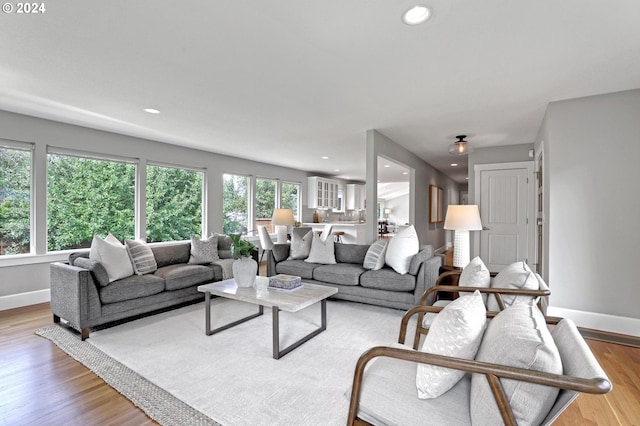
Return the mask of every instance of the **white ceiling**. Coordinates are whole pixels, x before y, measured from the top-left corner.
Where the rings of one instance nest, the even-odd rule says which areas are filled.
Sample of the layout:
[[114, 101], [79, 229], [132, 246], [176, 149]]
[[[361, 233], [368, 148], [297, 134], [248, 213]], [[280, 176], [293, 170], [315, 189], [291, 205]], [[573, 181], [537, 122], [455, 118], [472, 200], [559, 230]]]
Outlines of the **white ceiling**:
[[[400, 14], [415, 3], [404, 0], [280, 0], [258, 1], [60, 0], [45, 3], [47, 12], [37, 15], [1, 14], [0, 19], [0, 109], [202, 149], [354, 180], [365, 180], [365, 131], [375, 128], [462, 183], [467, 169], [451, 169], [447, 146], [461, 133], [477, 148], [534, 142], [548, 102], [640, 87], [640, 0], [549, 0], [527, 1], [489, 0], [424, 0], [433, 10], [433, 17], [424, 26], [403, 25]], [[155, 107], [163, 113], [153, 116], [141, 111], [146, 107]]]

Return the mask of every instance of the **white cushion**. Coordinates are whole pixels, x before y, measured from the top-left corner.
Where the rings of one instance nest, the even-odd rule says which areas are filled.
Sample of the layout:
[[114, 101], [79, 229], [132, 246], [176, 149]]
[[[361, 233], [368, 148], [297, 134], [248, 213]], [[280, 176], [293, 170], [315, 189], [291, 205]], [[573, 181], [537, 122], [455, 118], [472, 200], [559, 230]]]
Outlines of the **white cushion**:
[[139, 275], [151, 273], [157, 270], [157, 263], [153, 253], [149, 246], [143, 241], [127, 239], [125, 241], [125, 246], [133, 267], [134, 272]]
[[[487, 288], [490, 286], [491, 282], [490, 272], [480, 257], [474, 257], [463, 269], [459, 278], [458, 285], [462, 287], [468, 287]], [[483, 294], [483, 299], [486, 303], [487, 295]], [[469, 292], [460, 292], [461, 295], [470, 294]]]
[[292, 232], [291, 237], [290, 250], [290, 254], [289, 259], [306, 259], [309, 255], [313, 238], [314, 233], [310, 229], [304, 236], [300, 236], [297, 232]]
[[214, 234], [206, 239], [203, 240], [191, 235], [191, 242], [189, 264], [208, 264], [219, 260], [218, 247], [218, 234]]
[[363, 265], [365, 269], [375, 270], [379, 270], [384, 266], [385, 262], [385, 256], [388, 243], [388, 240], [377, 240], [372, 244], [367, 251]]
[[328, 238], [323, 241], [322, 237], [312, 232], [312, 242], [309, 256], [305, 260], [306, 262], [324, 264], [336, 264], [334, 242], [333, 238]]
[[[505, 267], [493, 280], [491, 284], [491, 288], [500, 288], [523, 289], [535, 290], [539, 288], [538, 280], [536, 279], [535, 275], [524, 261], [519, 261]], [[512, 296], [501, 296], [506, 308], [516, 303], [529, 303], [534, 297], [526, 296]], [[499, 306], [497, 301], [493, 295], [489, 295], [487, 302], [487, 309], [490, 311], [499, 311]]]
[[[563, 374], [563, 367], [559, 352], [545, 322], [543, 315], [533, 302], [528, 304], [517, 304], [505, 309], [489, 322], [476, 358], [479, 361], [557, 374]], [[501, 380], [507, 398], [512, 408], [518, 425], [541, 424], [553, 405], [559, 392], [558, 388], [513, 380]], [[471, 416], [473, 425], [502, 425], [502, 419], [485, 375], [473, 373], [471, 389]]]
[[[462, 296], [451, 302], [435, 317], [420, 351], [434, 354], [473, 360], [481, 342], [486, 321], [486, 310], [480, 291], [475, 291], [472, 295]], [[418, 364], [416, 379], [416, 383], [419, 399], [425, 399], [436, 398], [450, 389], [465, 375], [464, 371], [451, 369], [425, 364]]]
[[95, 234], [92, 242], [90, 252], [90, 259], [101, 263], [106, 271], [110, 282], [133, 275], [133, 267], [125, 246], [112, 235], [110, 234], [104, 240]]
[[406, 274], [409, 270], [412, 257], [419, 251], [419, 242], [417, 234], [413, 225], [412, 225], [401, 231], [389, 240], [385, 257], [386, 264], [395, 270], [398, 274]]

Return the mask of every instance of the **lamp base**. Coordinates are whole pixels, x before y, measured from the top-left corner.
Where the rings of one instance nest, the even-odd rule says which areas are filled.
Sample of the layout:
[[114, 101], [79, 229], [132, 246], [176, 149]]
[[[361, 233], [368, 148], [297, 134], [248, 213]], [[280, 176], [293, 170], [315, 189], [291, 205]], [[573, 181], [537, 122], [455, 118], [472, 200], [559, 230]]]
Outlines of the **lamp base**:
[[455, 231], [454, 243], [453, 266], [460, 268], [464, 268], [470, 261], [470, 252], [469, 235], [469, 231], [459, 231]]
[[286, 244], [287, 242], [287, 233], [288, 227], [286, 226], [280, 225], [276, 225], [275, 227], [277, 238], [277, 243], [280, 244]]

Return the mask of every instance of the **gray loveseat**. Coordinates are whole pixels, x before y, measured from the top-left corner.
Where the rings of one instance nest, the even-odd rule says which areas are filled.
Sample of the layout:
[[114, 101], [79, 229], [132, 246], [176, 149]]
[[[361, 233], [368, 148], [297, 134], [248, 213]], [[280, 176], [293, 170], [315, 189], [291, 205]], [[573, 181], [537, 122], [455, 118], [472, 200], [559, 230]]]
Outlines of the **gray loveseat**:
[[267, 275], [286, 274], [299, 276], [306, 282], [336, 287], [339, 291], [333, 298], [401, 309], [408, 309], [420, 303], [421, 297], [425, 291], [433, 286], [438, 276], [442, 260], [441, 256], [434, 256], [432, 246], [426, 245], [412, 258], [408, 274], [399, 274], [387, 266], [377, 271], [364, 269], [363, 264], [369, 245], [344, 244], [335, 243], [336, 264], [321, 264], [289, 259], [289, 244], [275, 244], [268, 257]]
[[219, 262], [205, 265], [189, 264], [191, 242], [161, 243], [151, 246], [158, 268], [154, 273], [143, 275], [134, 275], [109, 283], [108, 276], [100, 263], [90, 260], [88, 251], [71, 253], [68, 263], [55, 262], [50, 265], [51, 290], [51, 308], [55, 322], [65, 319], [70, 326], [80, 331], [82, 340], [88, 339], [91, 328], [115, 321], [127, 319], [142, 314], [203, 299], [203, 293], [197, 291], [197, 285], [223, 280], [223, 269], [228, 270], [232, 259], [230, 237], [226, 237], [218, 239], [218, 251], [221, 258]]

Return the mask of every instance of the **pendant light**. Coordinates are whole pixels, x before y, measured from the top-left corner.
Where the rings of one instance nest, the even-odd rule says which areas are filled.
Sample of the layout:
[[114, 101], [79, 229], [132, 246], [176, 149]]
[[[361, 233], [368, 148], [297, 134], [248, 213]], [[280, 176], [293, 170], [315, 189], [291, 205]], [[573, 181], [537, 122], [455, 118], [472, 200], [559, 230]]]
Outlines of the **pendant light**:
[[469, 142], [465, 141], [466, 135], [460, 135], [455, 137], [459, 140], [449, 146], [449, 153], [453, 155], [466, 155], [473, 151], [473, 148]]

